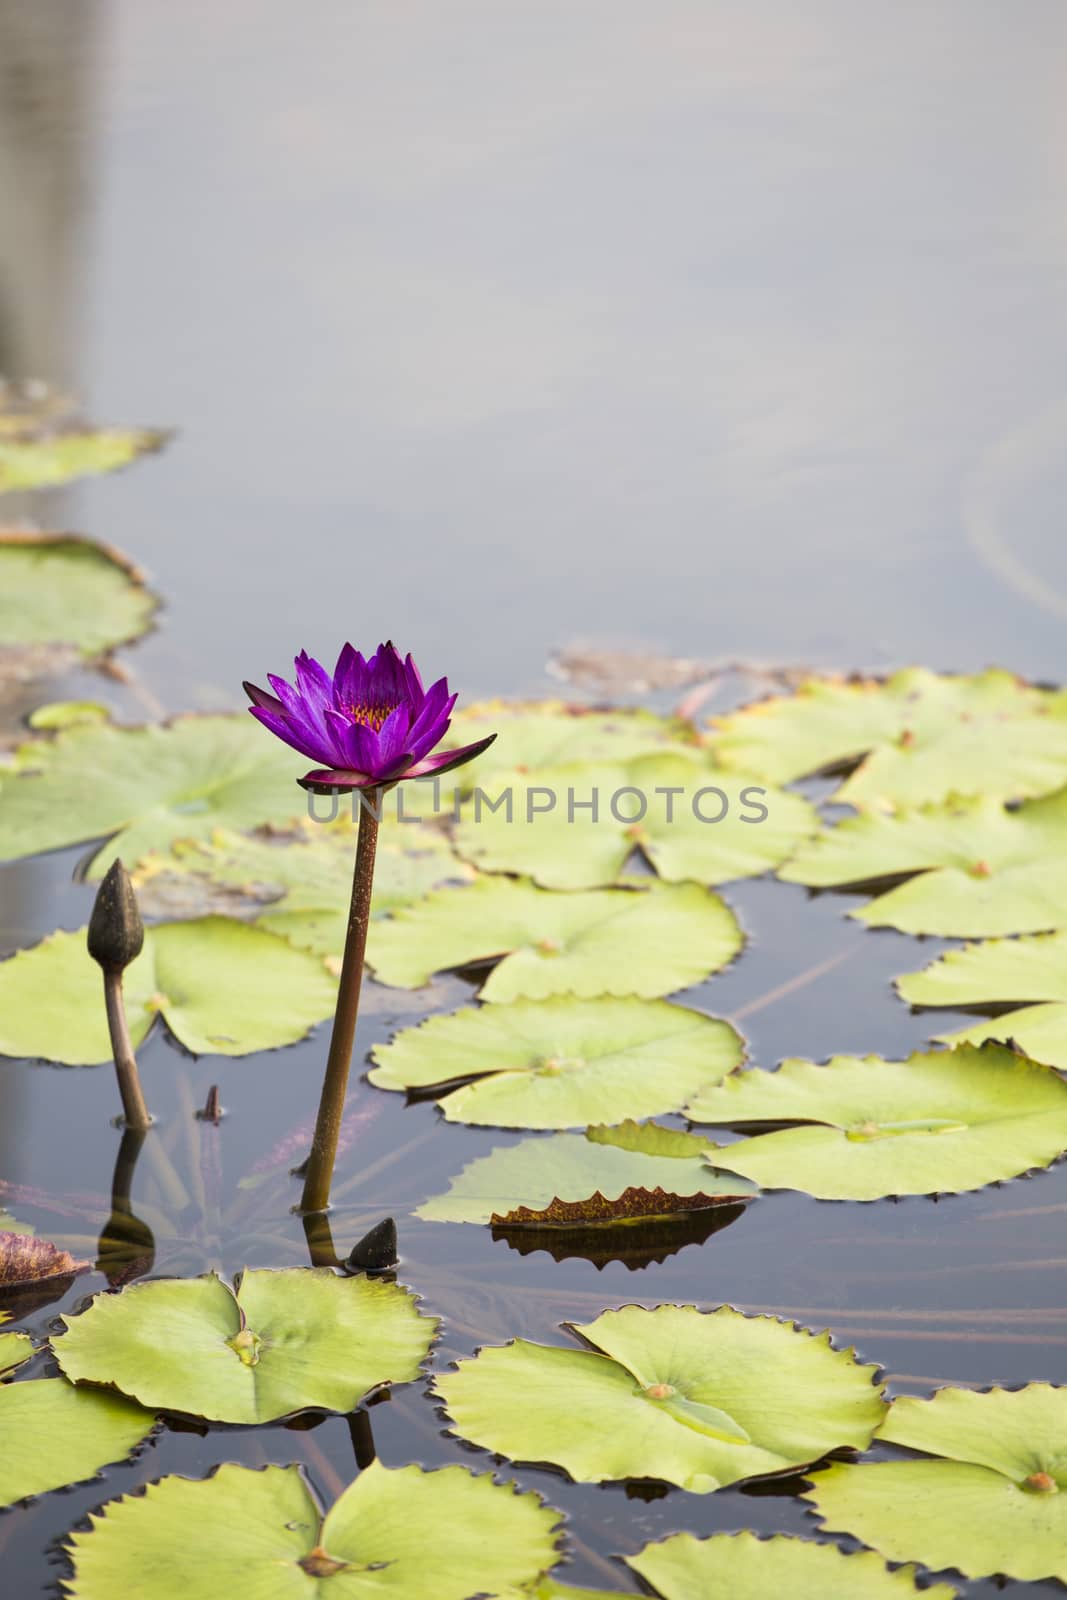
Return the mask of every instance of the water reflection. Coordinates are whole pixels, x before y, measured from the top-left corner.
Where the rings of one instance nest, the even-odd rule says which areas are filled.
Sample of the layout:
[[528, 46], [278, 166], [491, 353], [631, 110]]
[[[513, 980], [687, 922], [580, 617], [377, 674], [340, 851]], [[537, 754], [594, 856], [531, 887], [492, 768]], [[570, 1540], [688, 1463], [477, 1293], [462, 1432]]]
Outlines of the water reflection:
[[155, 1260], [155, 1237], [151, 1228], [133, 1212], [131, 1194], [136, 1167], [146, 1136], [145, 1130], [123, 1128], [114, 1170], [111, 1192], [111, 1212], [105, 1224], [98, 1243], [96, 1266], [113, 1290], [150, 1273]]

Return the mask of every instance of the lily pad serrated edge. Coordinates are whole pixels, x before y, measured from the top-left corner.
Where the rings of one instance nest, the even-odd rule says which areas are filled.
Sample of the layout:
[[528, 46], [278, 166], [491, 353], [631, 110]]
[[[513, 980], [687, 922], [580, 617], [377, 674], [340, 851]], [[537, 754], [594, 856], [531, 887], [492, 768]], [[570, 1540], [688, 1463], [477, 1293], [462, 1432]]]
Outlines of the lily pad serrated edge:
[[[160, 1413], [152, 1408], [142, 1406], [108, 1385], [77, 1385], [61, 1374], [56, 1377], [28, 1381], [58, 1382], [73, 1390], [82, 1389], [88, 1391], [98, 1390], [115, 1396], [145, 1411], [152, 1419], [144, 1434], [129, 1453], [118, 1460], [105, 1462], [92, 1474], [84, 1478], [76, 1479], [52, 1489], [25, 1496], [20, 1500], [9, 1503], [7, 1508], [0, 1506], [0, 1514], [5, 1509], [30, 1505], [47, 1495], [58, 1493], [104, 1481], [108, 1471], [116, 1466], [131, 1464], [140, 1459], [154, 1439], [162, 1432], [163, 1423]], [[46, 1343], [36, 1348], [35, 1353], [48, 1349], [50, 1345]]]
[[[716, 1311], [729, 1310], [748, 1320], [757, 1318], [776, 1322], [795, 1333], [808, 1336], [838, 1355], [850, 1357], [857, 1370], [870, 1372], [871, 1389], [883, 1400], [887, 1412], [892, 1402], [884, 1395], [889, 1371], [879, 1364], [861, 1360], [855, 1345], [840, 1347], [834, 1344], [831, 1329], [817, 1331], [786, 1316], [772, 1312], [755, 1312], [726, 1301], [711, 1307], [689, 1302], [657, 1302], [653, 1305], [631, 1300], [618, 1305], [605, 1306], [597, 1315], [631, 1308], [652, 1312], [662, 1309], [691, 1310], [700, 1315], [713, 1315]], [[479, 1343], [470, 1354], [454, 1360], [435, 1377], [429, 1392], [436, 1414], [447, 1425], [442, 1431], [449, 1437], [459, 1440], [466, 1449], [499, 1456], [500, 1452], [476, 1443], [459, 1432], [437, 1387], [436, 1378], [458, 1370], [461, 1361], [472, 1362], [486, 1349], [512, 1349], [524, 1336], [513, 1336], [500, 1345]], [[556, 1325], [572, 1335], [575, 1345], [542, 1345], [549, 1349], [577, 1350], [597, 1355], [630, 1372], [625, 1364], [605, 1352], [578, 1331], [578, 1325], [568, 1319]], [[801, 1474], [824, 1457], [816, 1457], [811, 1461], [784, 1468], [779, 1472], [765, 1473], [744, 1478], [724, 1487], [728, 1489], [745, 1482], [769, 1481]], [[572, 1482], [569, 1473], [557, 1463], [528, 1461], [515, 1457], [516, 1464], [563, 1473], [567, 1482]], [[621, 1480], [606, 1479], [601, 1482], [665, 1482], [669, 1480], [633, 1478]], [[523, 1341], [540, 1346], [542, 1341], [535, 1339]], [[876, 1428], [872, 1435], [872, 1444], [879, 1435]]]

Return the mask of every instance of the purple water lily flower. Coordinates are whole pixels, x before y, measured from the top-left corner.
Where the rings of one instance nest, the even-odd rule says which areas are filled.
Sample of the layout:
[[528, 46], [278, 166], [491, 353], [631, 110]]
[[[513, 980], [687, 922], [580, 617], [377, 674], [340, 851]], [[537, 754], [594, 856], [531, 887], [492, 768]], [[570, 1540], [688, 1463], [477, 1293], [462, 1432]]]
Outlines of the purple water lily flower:
[[447, 679], [441, 678], [426, 691], [410, 654], [403, 660], [392, 642], [386, 642], [367, 660], [347, 642], [342, 649], [332, 676], [304, 650], [295, 660], [296, 687], [279, 677], [268, 675], [273, 695], [246, 681], [251, 714], [279, 738], [321, 766], [297, 780], [308, 790], [363, 789], [444, 773], [471, 760], [490, 745], [496, 734], [461, 748], [432, 753], [448, 731], [451, 712], [457, 697], [449, 694]]

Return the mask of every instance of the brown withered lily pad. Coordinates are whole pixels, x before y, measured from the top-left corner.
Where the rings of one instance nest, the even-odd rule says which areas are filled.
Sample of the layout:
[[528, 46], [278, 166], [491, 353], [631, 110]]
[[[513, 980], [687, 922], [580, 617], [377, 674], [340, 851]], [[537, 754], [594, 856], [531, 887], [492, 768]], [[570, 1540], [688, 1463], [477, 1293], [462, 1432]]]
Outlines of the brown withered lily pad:
[[598, 1189], [583, 1200], [567, 1201], [555, 1196], [545, 1208], [535, 1209], [521, 1205], [502, 1215], [494, 1213], [489, 1220], [493, 1226], [569, 1227], [579, 1224], [610, 1225], [621, 1222], [635, 1222], [670, 1214], [694, 1212], [712, 1206], [735, 1203], [747, 1197], [700, 1193], [680, 1195], [658, 1187], [650, 1190], [642, 1187], [627, 1187], [616, 1199], [608, 1199]]
[[73, 1283], [77, 1276], [89, 1269], [89, 1262], [75, 1259], [72, 1255], [49, 1241], [32, 1236], [0, 1230], [0, 1305], [23, 1316], [61, 1297]]
[[581, 1258], [600, 1270], [610, 1263], [619, 1263], [633, 1272], [661, 1262], [689, 1245], [700, 1245], [742, 1216], [746, 1208], [744, 1200], [715, 1196], [712, 1203], [696, 1210], [665, 1210], [658, 1214], [612, 1221], [612, 1226], [597, 1220], [566, 1223], [493, 1222], [491, 1236], [523, 1256], [543, 1251], [558, 1262]]

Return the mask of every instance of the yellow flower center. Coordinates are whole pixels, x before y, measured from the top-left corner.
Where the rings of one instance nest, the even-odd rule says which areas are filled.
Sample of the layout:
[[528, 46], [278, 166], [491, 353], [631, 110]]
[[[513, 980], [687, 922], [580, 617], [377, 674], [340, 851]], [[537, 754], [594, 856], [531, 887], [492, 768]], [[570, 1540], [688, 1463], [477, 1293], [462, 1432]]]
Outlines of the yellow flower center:
[[344, 707], [345, 714], [354, 722], [378, 732], [391, 713], [396, 709], [396, 704], [374, 703], [350, 703]]

